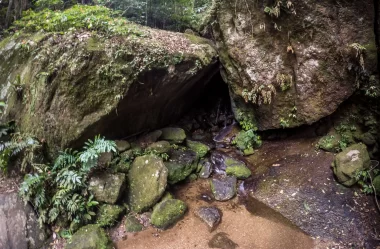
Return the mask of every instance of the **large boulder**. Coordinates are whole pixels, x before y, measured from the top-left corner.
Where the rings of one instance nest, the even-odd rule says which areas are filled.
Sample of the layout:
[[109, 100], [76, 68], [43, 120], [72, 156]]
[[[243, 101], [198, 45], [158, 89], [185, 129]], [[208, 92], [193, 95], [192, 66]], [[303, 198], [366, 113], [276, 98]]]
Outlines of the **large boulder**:
[[125, 182], [126, 178], [124, 173], [107, 173], [103, 172], [95, 175], [90, 178], [89, 183], [89, 190], [91, 194], [93, 194], [96, 200], [99, 201], [111, 204], [115, 204], [118, 200], [125, 188]]
[[[101, 34], [97, 35], [96, 32], [84, 31], [61, 33], [23, 33], [17, 37], [9, 37], [0, 42], [0, 64], [1, 100], [7, 103], [5, 114], [6, 120], [15, 120], [21, 132], [29, 133], [46, 140], [54, 151], [70, 146], [77, 146], [98, 133], [115, 137], [123, 137], [143, 131], [160, 127], [177, 120], [192, 104], [214, 74], [218, 71], [217, 54], [210, 41], [199, 37], [144, 27], [125, 21], [125, 26], [129, 26], [129, 34], [123, 35]], [[13, 86], [20, 86], [23, 94], [17, 94]]]
[[114, 249], [113, 245], [110, 239], [105, 231], [97, 225], [88, 225], [79, 229], [72, 237], [70, 241], [66, 244], [65, 249]]
[[337, 154], [333, 164], [333, 171], [337, 178], [340, 183], [346, 186], [350, 186], [354, 185], [357, 181], [355, 177], [358, 172], [369, 168], [371, 163], [369, 155], [366, 146], [361, 143], [359, 144], [355, 144], [343, 150], [341, 153]]
[[127, 199], [131, 209], [133, 211], [138, 213], [146, 210], [153, 206], [163, 195], [167, 185], [168, 170], [165, 166], [162, 159], [156, 156], [152, 155], [144, 155], [136, 158], [133, 163], [129, 172], [128, 176], [128, 180]]
[[[374, 19], [374, 4], [373, 0], [355, 1], [343, 1], [338, 4], [334, 0], [276, 1], [244, 1], [214, 0], [211, 16], [212, 28], [223, 67], [222, 76], [229, 85], [235, 117], [241, 122], [248, 121], [256, 124], [260, 130], [287, 127], [294, 127], [304, 124], [310, 124], [334, 112], [341, 103], [353, 94], [357, 83], [357, 75], [373, 73], [376, 69], [376, 46], [373, 27]], [[281, 4], [279, 8], [275, 7], [277, 3]]]
[[0, 249], [35, 249], [48, 248], [48, 243], [45, 242], [48, 238], [48, 234], [45, 229], [39, 227], [37, 216], [29, 204], [25, 205], [15, 192], [14, 193], [0, 194]]

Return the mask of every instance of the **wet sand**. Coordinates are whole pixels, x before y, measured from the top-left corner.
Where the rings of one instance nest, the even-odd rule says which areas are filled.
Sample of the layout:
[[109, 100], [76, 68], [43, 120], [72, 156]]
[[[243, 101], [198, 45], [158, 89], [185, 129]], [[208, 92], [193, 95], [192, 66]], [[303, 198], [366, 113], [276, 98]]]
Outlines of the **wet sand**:
[[[223, 233], [236, 244], [238, 248], [248, 249], [252, 248], [263, 249], [306, 249], [314, 247], [314, 240], [292, 224], [280, 214], [275, 211], [264, 204], [252, 199], [243, 202], [236, 198], [227, 202], [216, 202], [208, 203], [200, 199], [201, 193], [209, 193], [209, 185], [207, 180], [199, 180], [184, 186], [180, 186], [175, 195], [186, 202], [189, 206], [189, 210], [185, 218], [169, 230], [161, 231], [151, 228], [136, 234], [128, 234], [126, 240], [117, 242], [117, 249], [146, 249], [150, 248], [163, 249], [211, 248], [209, 242], [215, 234]], [[206, 225], [197, 218], [193, 213], [199, 206], [209, 206], [213, 205], [219, 208], [223, 214], [221, 223], [214, 231], [210, 233]], [[233, 249], [233, 246], [225, 243], [223, 247], [217, 248]]]

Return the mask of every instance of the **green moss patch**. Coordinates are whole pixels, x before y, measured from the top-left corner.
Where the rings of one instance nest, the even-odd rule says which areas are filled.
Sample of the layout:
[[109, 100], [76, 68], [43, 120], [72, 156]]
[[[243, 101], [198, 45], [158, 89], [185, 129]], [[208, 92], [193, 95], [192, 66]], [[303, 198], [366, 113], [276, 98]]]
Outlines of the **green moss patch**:
[[124, 212], [125, 211], [124, 207], [116, 205], [113, 205], [105, 204], [100, 206], [96, 222], [98, 225], [102, 227], [106, 227], [113, 226], [118, 220]]
[[183, 217], [187, 210], [187, 205], [183, 201], [174, 199], [170, 199], [159, 203], [154, 207], [151, 220], [152, 225], [156, 226], [158, 228], [165, 229], [173, 225], [180, 219]]

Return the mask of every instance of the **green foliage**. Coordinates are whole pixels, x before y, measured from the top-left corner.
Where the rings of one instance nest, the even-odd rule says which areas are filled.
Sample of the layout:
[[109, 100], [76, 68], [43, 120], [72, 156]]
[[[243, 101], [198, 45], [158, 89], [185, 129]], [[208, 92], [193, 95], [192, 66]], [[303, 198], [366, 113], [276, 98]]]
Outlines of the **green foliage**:
[[247, 149], [260, 147], [262, 143], [260, 136], [257, 135], [255, 131], [256, 130], [251, 129], [247, 131], [243, 131], [239, 132], [235, 138], [232, 143], [239, 149], [242, 151], [246, 150]]
[[374, 178], [380, 173], [380, 170], [375, 168], [370, 168], [372, 169], [368, 169], [357, 171], [355, 175], [355, 179], [357, 180], [359, 184], [362, 188], [362, 192], [366, 194], [373, 194], [374, 192], [374, 188], [372, 180]]
[[40, 10], [45, 9], [58, 10], [62, 10], [64, 7], [64, 1], [62, 0], [37, 0], [34, 5], [35, 5], [36, 8]]
[[266, 6], [264, 10], [265, 13], [272, 17], [280, 18], [281, 10], [288, 12], [290, 12], [293, 14], [295, 14], [296, 13], [292, 1], [288, 0], [276, 0], [273, 6], [272, 7]]
[[296, 113], [297, 115], [297, 108], [298, 107], [294, 106], [293, 107], [290, 111], [290, 113], [289, 113], [287, 118], [280, 118], [280, 125], [283, 129], [286, 128], [290, 127], [292, 121], [296, 120], [297, 116]]
[[101, 153], [110, 152], [116, 152], [116, 146], [115, 142], [106, 140], [98, 136], [93, 140], [89, 140], [85, 144], [83, 152], [79, 152], [68, 149], [60, 153], [53, 165], [38, 165], [34, 167], [34, 173], [26, 175], [23, 182], [20, 187], [20, 194], [25, 202], [31, 202], [38, 213], [40, 223], [48, 223], [53, 224], [58, 218], [68, 220], [78, 224], [84, 224], [92, 220], [93, 216], [95, 215], [94, 208], [99, 203], [93, 200], [93, 196], [87, 193], [87, 182], [90, 171], [96, 167], [98, 158]]
[[277, 82], [280, 87], [282, 91], [286, 91], [286, 90], [290, 89], [293, 84], [293, 77], [291, 75], [279, 74], [278, 74], [276, 78]]
[[207, 8], [211, 4], [211, 0], [154, 0], [156, 1], [148, 0], [99, 0], [97, 3], [111, 8], [120, 11], [121, 15], [137, 23], [156, 28], [178, 31], [183, 31], [187, 28], [192, 28], [197, 29], [201, 19]]
[[[2, 142], [0, 142], [0, 170], [4, 173], [6, 173], [8, 169], [8, 165], [11, 158], [21, 153], [22, 152], [27, 150], [27, 152], [32, 153], [33, 153], [33, 148], [39, 145], [39, 143], [34, 139], [27, 135], [19, 133], [14, 133], [11, 137], [10, 141]], [[22, 163], [22, 166], [21, 170], [25, 170], [25, 163]]]
[[144, 35], [139, 30], [138, 26], [130, 22], [124, 18], [116, 18], [117, 13], [105, 7], [99, 6], [90, 6], [76, 5], [63, 11], [53, 11], [49, 9], [45, 9], [39, 12], [36, 12], [32, 10], [25, 11], [22, 19], [15, 21], [12, 30], [22, 30], [28, 32], [37, 32], [41, 30], [48, 32], [65, 32], [71, 30], [78, 30], [82, 29], [96, 31], [108, 35], [134, 35], [139, 36]]

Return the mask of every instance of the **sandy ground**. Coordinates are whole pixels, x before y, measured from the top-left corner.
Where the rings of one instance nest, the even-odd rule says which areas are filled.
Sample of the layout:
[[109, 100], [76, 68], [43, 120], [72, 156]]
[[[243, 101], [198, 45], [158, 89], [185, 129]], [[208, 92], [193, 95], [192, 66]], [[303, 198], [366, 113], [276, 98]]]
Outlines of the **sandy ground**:
[[[150, 248], [163, 249], [210, 248], [209, 242], [213, 236], [219, 233], [225, 233], [228, 238], [234, 242], [232, 244], [224, 243], [226, 246], [218, 248], [232, 249], [236, 247], [233, 244], [237, 244], [236, 248], [251, 248], [274, 249], [280, 248], [289, 249], [313, 248], [315, 242], [309, 236], [293, 225], [281, 215], [263, 204], [257, 205], [258, 201], [255, 201], [254, 210], [255, 214], [250, 213], [240, 201], [237, 197], [231, 201], [225, 202], [215, 202], [211, 203], [201, 200], [201, 195], [210, 194], [209, 183], [207, 180], [199, 180], [182, 187], [175, 191], [175, 195], [186, 202], [189, 206], [189, 211], [185, 218], [171, 229], [165, 231], [161, 231], [151, 228], [136, 234], [128, 234], [126, 240], [117, 243], [117, 249], [146, 249]], [[199, 206], [217, 206], [222, 212], [222, 222], [213, 232], [209, 232], [207, 226], [196, 217], [193, 213]]]

